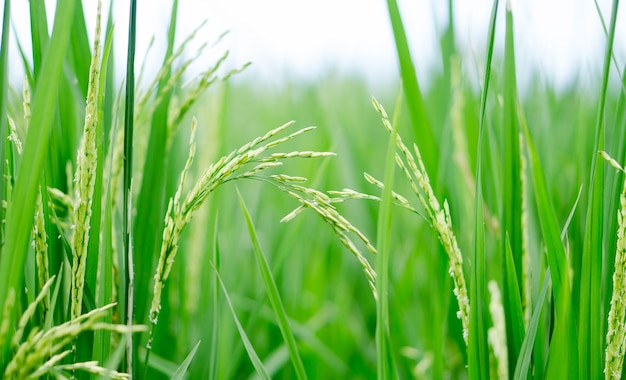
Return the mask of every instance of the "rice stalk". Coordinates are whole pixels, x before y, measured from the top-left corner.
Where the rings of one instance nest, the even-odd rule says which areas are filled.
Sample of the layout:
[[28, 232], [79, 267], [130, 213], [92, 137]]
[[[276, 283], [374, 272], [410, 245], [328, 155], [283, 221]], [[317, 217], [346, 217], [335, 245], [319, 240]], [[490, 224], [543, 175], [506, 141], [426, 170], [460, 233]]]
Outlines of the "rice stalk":
[[[470, 308], [467, 288], [463, 272], [463, 258], [452, 227], [450, 213], [447, 201], [445, 199], [442, 208], [433, 191], [417, 145], [413, 146], [415, 157], [403, 142], [401, 136], [396, 135], [396, 144], [403, 157], [396, 153], [396, 162], [404, 174], [426, 213], [431, 224], [437, 233], [440, 241], [448, 255], [449, 263], [449, 273], [454, 283], [454, 294], [457, 299], [459, 310], [457, 314], [462, 323], [463, 329], [463, 337], [466, 344], [468, 343], [469, 321], [469, 314]], [[375, 108], [383, 118], [383, 124], [386, 130], [391, 134], [392, 128], [384, 108], [374, 98], [373, 102]]]
[[94, 51], [91, 61], [85, 120], [82, 140], [78, 152], [75, 182], [77, 183], [77, 189], [74, 207], [74, 233], [72, 243], [72, 251], [73, 255], [71, 284], [71, 299], [70, 314], [72, 319], [77, 317], [81, 313], [89, 237], [90, 224], [92, 209], [92, 200], [95, 186], [97, 162], [96, 135], [96, 125], [98, 121], [98, 102], [100, 67], [100, 50], [101, 26], [100, 28], [102, 2], [98, 1], [96, 28], [94, 40]]
[[[604, 371], [606, 379], [620, 379], [626, 350], [626, 325], [625, 321], [626, 313], [626, 181], [625, 179], [620, 197], [621, 207], [617, 215], [618, 226], [617, 237], [617, 247], [615, 261], [615, 267], [612, 278], [613, 284], [613, 289], [610, 304], [610, 308], [608, 316], [608, 329], [606, 337], [605, 363], [605, 367]], [[600, 153], [605, 160], [612, 166], [617, 169], [625, 172], [621, 165], [602, 150]]]

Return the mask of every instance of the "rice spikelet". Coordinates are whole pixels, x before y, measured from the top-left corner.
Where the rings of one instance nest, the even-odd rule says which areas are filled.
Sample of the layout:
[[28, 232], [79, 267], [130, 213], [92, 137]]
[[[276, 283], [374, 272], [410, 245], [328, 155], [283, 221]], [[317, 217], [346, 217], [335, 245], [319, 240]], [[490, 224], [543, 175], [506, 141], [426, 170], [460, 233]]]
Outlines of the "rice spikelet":
[[[399, 133], [396, 137], [396, 144], [400, 153], [396, 153], [396, 162], [404, 174], [425, 211], [432, 226], [435, 230], [448, 256], [449, 264], [449, 273], [454, 283], [454, 294], [457, 299], [459, 310], [457, 315], [461, 320], [463, 328], [463, 337], [466, 344], [468, 344], [469, 322], [469, 316], [470, 308], [467, 288], [463, 272], [463, 258], [453, 230], [448, 204], [445, 199], [442, 208], [433, 191], [417, 145], [413, 144], [414, 156], [404, 143]], [[376, 99], [372, 99], [374, 107], [381, 115], [383, 124], [386, 130], [391, 133], [393, 128], [387, 117], [387, 113]]]
[[87, 251], [88, 245], [93, 194], [95, 185], [97, 161], [96, 136], [96, 125], [98, 121], [98, 101], [100, 70], [101, 6], [101, 0], [98, 4], [95, 36], [94, 41], [94, 52], [91, 60], [85, 120], [82, 140], [78, 153], [76, 175], [77, 190], [74, 208], [74, 218], [73, 255], [71, 285], [71, 318], [76, 318], [81, 312]]
[[496, 364], [496, 378], [503, 380], [509, 379], [508, 366], [508, 357], [504, 311], [501, 299], [501, 294], [498, 285], [494, 280], [488, 282], [488, 287], [491, 297], [489, 306], [493, 327], [488, 329], [488, 342], [493, 354]]
[[[608, 329], [606, 339], [607, 346], [605, 353], [605, 367], [604, 371], [606, 379], [620, 379], [626, 350], [626, 325], [625, 321], [626, 313], [626, 179], [625, 177], [622, 191], [620, 195], [620, 208], [617, 215], [618, 225], [615, 264], [613, 275], [613, 288], [608, 317]], [[601, 152], [602, 156], [613, 166], [626, 173], [620, 164], [611, 158], [605, 152]]]

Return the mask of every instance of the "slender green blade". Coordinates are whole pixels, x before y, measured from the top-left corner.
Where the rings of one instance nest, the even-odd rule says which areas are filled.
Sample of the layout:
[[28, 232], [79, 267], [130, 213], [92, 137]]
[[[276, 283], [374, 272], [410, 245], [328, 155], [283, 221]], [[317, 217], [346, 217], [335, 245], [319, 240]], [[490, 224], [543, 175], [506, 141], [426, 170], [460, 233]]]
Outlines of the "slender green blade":
[[[507, 3], [506, 16], [504, 98], [503, 112], [502, 155], [502, 221], [501, 240], [504, 250], [507, 254], [503, 263], [503, 278], [507, 288], [503, 295], [503, 305], [505, 309], [509, 372], [514, 370], [524, 334], [523, 314], [516, 303], [521, 301], [521, 286], [513, 288], [512, 284], [522, 284], [522, 194], [519, 131], [517, 112], [517, 92], [514, 41], [514, 28], [512, 11], [508, 0]], [[513, 254], [509, 258], [507, 250]]]
[[[4, 115], [7, 113], [8, 99], [9, 67], [8, 59], [9, 43], [8, 44], [9, 36], [10, 18], [11, 0], [6, 0], [3, 9], [3, 24], [1, 40], [0, 55], [0, 115]], [[0, 176], [0, 202], [6, 202], [7, 198], [5, 181], [5, 170], [6, 144], [0, 143]], [[0, 136], [3, 140], [7, 135], [7, 120], [3, 116], [0, 120]], [[4, 228], [0, 226], [0, 243], [4, 243]], [[0, 220], [5, 220], [5, 211], [3, 207], [0, 208]]]
[[[160, 80], [157, 89], [162, 101], [157, 105], [151, 121], [149, 139], [142, 179], [137, 204], [136, 216], [134, 220], [135, 264], [143, 270], [137, 272], [135, 291], [137, 295], [135, 308], [138, 321], [145, 321], [147, 317], [147, 297], [141, 296], [150, 290], [150, 284], [153, 275], [154, 261], [158, 253], [162, 235], [153, 232], [163, 230], [163, 216], [165, 212], [165, 192], [167, 175], [164, 175], [164, 170], [167, 166], [167, 154], [166, 149], [168, 113], [171, 96], [171, 89], [166, 94], [164, 89], [171, 77], [171, 66]], [[173, 0], [167, 42], [167, 50], [163, 61], [165, 65], [174, 50], [174, 42], [177, 25], [178, 0]]]
[[237, 190], [240, 205], [245, 218], [249, 233], [253, 246], [257, 264], [263, 280], [270, 303], [275, 313], [280, 330], [287, 347], [288, 351], [298, 379], [307, 379], [307, 377], [293, 333], [289, 324], [287, 315], [282, 302], [277, 286], [259, 242], [254, 225], [240, 192]]
[[529, 324], [527, 333], [524, 337], [517, 360], [513, 380], [523, 380], [527, 378], [536, 338], [544, 304], [546, 303], [548, 291], [550, 287], [551, 280], [548, 270], [544, 279], [542, 289], [536, 304]]
[[603, 246], [604, 222], [604, 195], [605, 174], [604, 165], [598, 162], [598, 152], [604, 150], [605, 138], [605, 122], [604, 118], [611, 61], [619, 0], [614, 0], [603, 66], [602, 84], [596, 119], [594, 144], [592, 153], [587, 211], [584, 245], [583, 249], [579, 319], [579, 359], [580, 375], [587, 378], [599, 376], [603, 373], [604, 345], [604, 328], [606, 324], [606, 318], [602, 306], [602, 271], [604, 251]]
[[199, 340], [198, 343], [194, 346], [185, 359], [178, 368], [171, 378], [173, 380], [182, 380], [184, 379], [188, 369], [198, 349], [201, 342]]
[[438, 169], [437, 165], [438, 147], [433, 130], [429, 122], [425, 104], [423, 98], [418, 81], [414, 64], [412, 59], [404, 26], [398, 5], [396, 0], [387, 0], [388, 11], [394, 37], [398, 57], [403, 88], [409, 111], [413, 128], [414, 136], [423, 158], [425, 168], [431, 178], [437, 178]]
[[[132, 199], [133, 159], [133, 148], [135, 104], [135, 61], [137, 6], [137, 0], [131, 0], [129, 4], [129, 27], [126, 72], [125, 106], [124, 115], [124, 140], [123, 187], [122, 196], [123, 200], [122, 219], [122, 231], [123, 247], [121, 251], [120, 273], [121, 317], [125, 324], [131, 325], [135, 322], [134, 275], [134, 263], [132, 217], [133, 212]], [[128, 374], [137, 375], [134, 371], [138, 371], [138, 366], [132, 366], [138, 350], [133, 349], [133, 340], [132, 335], [128, 333], [125, 366]]]
[[[563, 344], [551, 344], [548, 372], [550, 368], [556, 366], [554, 373], [568, 374], [577, 378], [578, 373], [577, 354], [573, 354], [577, 351], [577, 340], [574, 326], [571, 320], [571, 301], [569, 267], [553, 205], [549, 197], [544, 172], [532, 138], [521, 109], [518, 106], [518, 114], [520, 118], [520, 124], [526, 137], [526, 144], [529, 152], [532, 176], [540, 225], [545, 246], [553, 285], [557, 325], [555, 328], [554, 339], [562, 340]], [[554, 359], [555, 355], [559, 359]]]
[[491, 15], [487, 45], [487, 58], [481, 103], [479, 135], [478, 139], [474, 210], [474, 243], [470, 289], [470, 323], [468, 343], [468, 370], [470, 379], [489, 379], [489, 369], [485, 323], [483, 315], [484, 311], [486, 287], [485, 280], [485, 236], [484, 225], [482, 181], [483, 149], [490, 150], [486, 133], [485, 116], [486, 105], [491, 69], [498, 4], [498, 0], [494, 0]]
[[217, 273], [219, 272], [221, 265], [221, 261], [218, 234], [218, 214], [215, 210], [215, 218], [213, 236], [214, 240], [213, 245], [213, 264], [216, 270], [212, 272], [210, 281], [212, 292], [211, 304], [212, 308], [211, 315], [212, 319], [211, 332], [211, 346], [209, 372], [208, 380], [213, 380], [218, 378], [219, 368], [219, 362], [218, 358], [219, 352], [220, 330], [220, 308]]
[[51, 39], [43, 58], [41, 70], [38, 80], [38, 90], [35, 94], [32, 104], [32, 118], [26, 139], [20, 168], [29, 168], [22, 171], [30, 175], [17, 176], [14, 190], [14, 197], [7, 212], [7, 220], [6, 239], [0, 263], [0, 305], [4, 305], [9, 289], [18, 289], [23, 279], [23, 268], [28, 248], [38, 186], [47, 150], [47, 144], [55, 111], [55, 102], [50, 102], [50, 96], [57, 93], [62, 73], [62, 66], [69, 42], [69, 36], [71, 29], [71, 19], [76, 0], [60, 0], [57, 4], [57, 11], [55, 15], [54, 27]]
[[30, 8], [30, 22], [32, 47], [33, 69], [34, 77], [37, 78], [42, 64], [44, 53], [49, 41], [47, 17], [47, 14], [44, 0], [33, 0], [29, 2]]
[[85, 98], [87, 95], [89, 76], [89, 70], [91, 59], [90, 47], [84, 12], [82, 2], [78, 2], [75, 10], [72, 28], [71, 41], [69, 53], [71, 62], [74, 68], [73, 73], [76, 77], [81, 94]]
[[[504, 264], [505, 268], [504, 277], [506, 281], [504, 294], [508, 294], [505, 309], [511, 320], [506, 322], [510, 327], [510, 332], [507, 328], [507, 345], [509, 349], [509, 360], [511, 360], [511, 347], [515, 350], [515, 354], [512, 359], [514, 363], [519, 355], [522, 343], [524, 339], [525, 331], [523, 316], [522, 302], [520, 295], [520, 287], [516, 273], [516, 269], [510, 242], [507, 235], [504, 242], [506, 242]], [[515, 365], [510, 369], [510, 373], [515, 369]], [[511, 361], [509, 361], [509, 366], [511, 367]]]
[[226, 302], [232, 315], [238, 331], [247, 353], [255, 369], [260, 377], [265, 380], [270, 380], [271, 378], [259, 357], [258, 356], [253, 346], [246, 333], [237, 316], [229, 295], [219, 273], [215, 270], [217, 279], [225, 297]]
[[[390, 333], [389, 298], [389, 274], [391, 219], [391, 211], [392, 193], [394, 178], [397, 132], [398, 124], [396, 120], [399, 112], [395, 112], [394, 121], [389, 138], [385, 162], [385, 168], [384, 187], [382, 191], [378, 217], [377, 230], [376, 289], [377, 296], [376, 311], [377, 320], [376, 329], [377, 363], [378, 379], [389, 379], [394, 368], [391, 358], [393, 354], [390, 350], [391, 346], [389, 341]], [[383, 122], [387, 123], [387, 117], [377, 101], [373, 99], [374, 107], [383, 114]], [[398, 98], [396, 111], [398, 111], [400, 102]]]

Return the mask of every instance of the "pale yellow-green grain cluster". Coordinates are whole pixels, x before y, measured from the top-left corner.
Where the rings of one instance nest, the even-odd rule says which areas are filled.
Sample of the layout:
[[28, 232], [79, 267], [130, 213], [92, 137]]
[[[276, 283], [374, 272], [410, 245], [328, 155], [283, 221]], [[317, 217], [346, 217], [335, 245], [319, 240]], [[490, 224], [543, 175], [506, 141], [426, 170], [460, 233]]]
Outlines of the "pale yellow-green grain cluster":
[[[104, 307], [93, 310], [58, 326], [54, 326], [47, 330], [42, 330], [36, 327], [32, 329], [24, 341], [20, 342], [15, 349], [15, 353], [11, 361], [6, 367], [3, 379], [18, 379], [37, 378], [46, 374], [53, 370], [56, 372], [67, 369], [67, 365], [61, 364], [62, 360], [71, 353], [71, 350], [64, 350], [77, 336], [86, 331], [105, 330], [120, 333], [128, 333], [128, 327], [99, 322], [115, 305], [111, 304]], [[98, 367], [96, 363], [90, 362], [88, 363], [74, 363], [76, 369], [84, 369], [93, 372], [117, 374], [117, 372], [110, 372], [102, 367]], [[132, 332], [146, 331], [144, 326], [133, 326]]]
[[[360, 250], [350, 237], [350, 233], [356, 235], [364, 244], [369, 252], [376, 254], [376, 250], [365, 235], [357, 228], [338, 212], [333, 203], [339, 202], [345, 200], [344, 196], [358, 194], [355, 192], [335, 192], [335, 194], [340, 194], [341, 198], [331, 198], [327, 195], [317, 190], [298, 185], [293, 183], [290, 178], [286, 178], [272, 177], [279, 182], [278, 187], [291, 197], [299, 201], [301, 205], [283, 218], [280, 222], [286, 222], [293, 219], [301, 212], [306, 209], [310, 209], [317, 213], [333, 230], [343, 245], [356, 257], [364, 272], [374, 296], [376, 298], [376, 273]], [[296, 178], [299, 182], [302, 178]], [[361, 197], [356, 196], [357, 199]]]
[[98, 122], [98, 101], [100, 70], [100, 37], [101, 1], [99, 1], [98, 6], [95, 37], [94, 42], [94, 52], [91, 60], [86, 110], [83, 135], [77, 157], [77, 166], [75, 179], [77, 192], [74, 207], [74, 231], [72, 247], [73, 259], [72, 265], [70, 313], [72, 318], [76, 318], [81, 312], [87, 252], [89, 237], [90, 223], [92, 211], [92, 201], [95, 185], [97, 161], [96, 136], [96, 126]]
[[488, 288], [491, 296], [489, 309], [493, 325], [488, 331], [488, 342], [495, 360], [496, 378], [502, 380], [509, 379], [508, 366], [508, 356], [506, 335], [504, 310], [501, 299], [501, 294], [498, 286], [496, 282], [492, 280], [488, 284]]
[[[618, 222], [617, 243], [615, 262], [615, 268], [613, 274], [613, 288], [608, 319], [608, 330], [606, 338], [607, 346], [605, 356], [605, 379], [620, 379], [626, 350], [626, 325], [625, 321], [626, 315], [626, 179], [623, 185], [623, 189], [620, 195], [620, 206], [617, 217]], [[601, 152], [602, 156], [613, 166], [623, 171], [625, 170], [614, 160], [605, 153]]]
[[[261, 180], [272, 183], [282, 189], [291, 191], [289, 195], [296, 196], [298, 192], [308, 192], [312, 196], [321, 199], [324, 194], [302, 187], [292, 183], [287, 186], [289, 176], [276, 177], [268, 176], [258, 176], [262, 172], [281, 165], [281, 161], [294, 158], [313, 158], [326, 157], [333, 154], [326, 152], [300, 151], [266, 154], [267, 151], [313, 129], [313, 127], [304, 128], [282, 138], [275, 137], [294, 123], [290, 122], [268, 132], [264, 135], [255, 139], [220, 159], [209, 167], [183, 199], [183, 192], [185, 181], [194, 158], [196, 149], [195, 142], [195, 131], [198, 124], [193, 120], [189, 155], [181, 176], [178, 187], [174, 196], [169, 202], [165, 218], [165, 225], [163, 233], [163, 239], [154, 279], [153, 299], [150, 311], [150, 320], [153, 324], [157, 323], [160, 309], [162, 292], [165, 282], [169, 276], [178, 248], [178, 242], [182, 231], [210, 194], [218, 187], [226, 182], [248, 178]], [[297, 183], [301, 180], [297, 177], [293, 177]], [[343, 221], [338, 218], [340, 226]]]
[[12, 142], [15, 147], [18, 154], [19, 155], [23, 154], [22, 153], [23, 149], [22, 143], [19, 137], [17, 132], [17, 128], [14, 121], [11, 117], [8, 117], [9, 133], [8, 140]]
[[[396, 135], [396, 145], [400, 153], [396, 153], [395, 159], [397, 164], [404, 174], [426, 213], [431, 224], [437, 233], [442, 244], [448, 256], [449, 264], [449, 273], [454, 283], [454, 291], [459, 307], [457, 315], [461, 320], [463, 328], [463, 335], [466, 345], [468, 341], [470, 305], [463, 270], [463, 259], [452, 226], [450, 213], [447, 201], [444, 200], [443, 209], [434, 194], [417, 145], [413, 144], [414, 156], [404, 143], [400, 135]], [[391, 133], [393, 129], [384, 109], [374, 98], [373, 103], [376, 110], [381, 114], [383, 123], [387, 131]]]

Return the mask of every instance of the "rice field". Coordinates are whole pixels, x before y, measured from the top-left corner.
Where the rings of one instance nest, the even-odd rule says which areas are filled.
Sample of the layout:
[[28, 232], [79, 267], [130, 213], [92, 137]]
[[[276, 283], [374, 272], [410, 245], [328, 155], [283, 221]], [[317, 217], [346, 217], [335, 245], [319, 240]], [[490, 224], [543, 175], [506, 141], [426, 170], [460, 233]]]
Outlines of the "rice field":
[[[621, 378], [624, 372], [626, 261], [626, 96], [623, 63], [613, 53], [619, 1], [614, 0], [610, 14], [589, 15], [603, 20], [607, 33], [594, 85], [574, 83], [559, 90], [538, 75], [519, 88], [514, 12], [506, 2], [494, 1], [481, 66], [470, 69], [480, 74], [477, 85], [455, 43], [455, 30], [449, 26], [439, 37], [443, 65], [429, 76], [428, 86], [416, 71], [397, 1], [387, 0], [400, 74], [396, 82], [372, 89], [363, 78], [330, 72], [316, 82], [287, 81], [268, 90], [247, 77], [246, 65], [230, 70], [226, 51], [218, 52], [212, 67], [190, 79], [187, 72], [196, 55], [188, 48], [192, 41], [207, 42], [199, 52], [216, 48], [202, 25], [190, 36], [177, 35], [177, 0], [173, 0], [169, 26], [161, 37], [166, 45], [159, 72], [144, 71], [136, 43], [136, 1], [130, 1], [130, 15], [126, 42], [113, 39], [113, 14], [86, 14], [79, 0], [59, 0], [52, 10], [41, 0], [30, 1], [30, 51], [19, 48], [20, 57], [9, 57], [11, 1], [5, 0], [0, 55], [0, 135], [7, 137], [0, 147], [0, 377], [7, 379], [113, 379], [369, 378], [466, 379]], [[15, 62], [22, 62], [25, 78], [10, 77]], [[127, 57], [115, 57], [115, 44], [128, 45]], [[47, 15], [55, 14], [50, 30]]]

